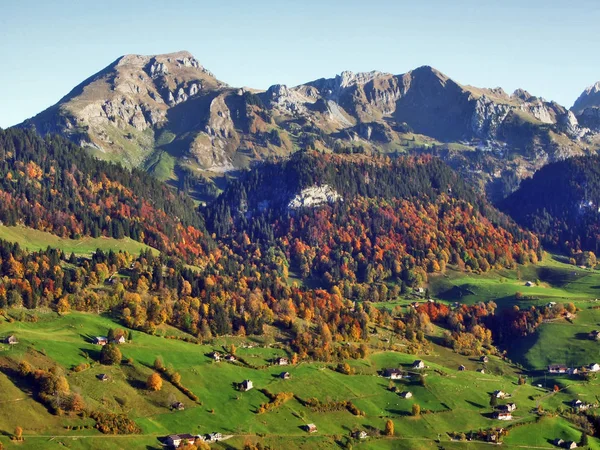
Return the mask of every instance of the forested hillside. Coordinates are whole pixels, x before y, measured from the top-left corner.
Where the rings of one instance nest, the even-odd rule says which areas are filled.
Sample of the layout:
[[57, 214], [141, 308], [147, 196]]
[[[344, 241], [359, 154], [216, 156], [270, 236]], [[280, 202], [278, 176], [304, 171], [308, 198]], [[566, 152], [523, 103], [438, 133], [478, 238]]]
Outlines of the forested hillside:
[[[539, 248], [537, 240], [531, 233], [524, 232], [508, 218], [493, 208], [464, 183], [453, 171], [438, 159], [429, 157], [370, 158], [310, 153], [298, 153], [284, 162], [267, 164], [249, 172], [226, 191], [207, 212], [209, 228], [226, 241], [256, 240], [281, 249], [302, 278], [316, 277], [329, 286], [343, 281], [347, 283], [368, 283], [395, 280], [414, 285], [425, 282], [427, 273], [443, 271], [448, 262], [466, 270], [486, 271], [493, 267], [509, 267], [519, 262], [537, 261]], [[296, 210], [290, 209], [289, 202], [300, 192], [313, 186], [330, 186], [341, 200], [327, 203], [318, 208], [307, 207]]]
[[550, 164], [541, 169], [531, 178], [523, 181], [519, 189], [500, 204], [501, 208], [508, 213], [520, 224], [536, 233], [548, 246], [565, 251], [590, 250], [596, 252], [600, 249], [600, 156], [588, 156], [574, 158]]
[[[311, 152], [295, 154], [292, 158], [261, 165], [240, 176], [213, 204], [198, 211], [184, 194], [178, 194], [145, 174], [94, 160], [78, 148], [59, 138], [42, 139], [27, 131], [2, 131], [2, 184], [0, 210], [4, 223], [25, 225], [69, 237], [106, 235], [117, 238], [130, 236], [162, 251], [158, 257], [147, 250], [137, 257], [123, 252], [96, 252], [90, 260], [53, 249], [31, 254], [12, 244], [1, 243], [3, 278], [0, 282], [0, 307], [49, 307], [56, 310], [110, 311], [127, 326], [152, 333], [165, 322], [204, 340], [216, 335], [263, 334], [266, 326], [275, 325], [289, 332], [299, 355], [327, 358], [339, 350], [326, 344], [331, 334], [347, 339], [366, 340], [369, 321], [390, 319], [370, 306], [358, 309], [348, 300], [384, 302], [395, 299], [402, 291], [423, 287], [431, 274], [444, 272], [449, 264], [460, 271], [479, 272], [538, 261], [540, 249], [535, 236], [523, 230], [477, 195], [447, 165], [432, 157], [372, 158]], [[296, 207], [298, 195], [316, 186], [329, 186], [329, 200]], [[307, 320], [308, 328], [289, 328], [296, 317]], [[406, 320], [412, 334], [422, 327], [411, 318]], [[203, 226], [202, 212], [207, 216], [210, 239]]]
[[64, 237], [105, 236], [117, 238], [128, 237], [149, 245], [169, 254], [175, 254], [187, 261], [192, 262], [206, 251], [203, 222], [190, 199], [177, 193], [147, 174], [139, 170], [129, 171], [118, 166], [97, 160], [63, 138], [52, 136], [41, 138], [33, 132], [14, 129], [0, 131], [0, 221], [6, 225], [21, 224]]

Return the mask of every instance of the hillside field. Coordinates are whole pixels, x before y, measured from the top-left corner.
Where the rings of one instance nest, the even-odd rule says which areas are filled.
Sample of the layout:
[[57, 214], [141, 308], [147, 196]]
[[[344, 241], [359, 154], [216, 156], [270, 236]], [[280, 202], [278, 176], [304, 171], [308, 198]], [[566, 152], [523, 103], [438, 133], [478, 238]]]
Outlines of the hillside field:
[[[286, 354], [276, 346], [265, 346], [261, 339], [219, 338], [211, 345], [200, 345], [132, 331], [132, 342], [121, 345], [124, 359], [132, 358], [134, 363], [107, 367], [95, 362], [100, 348], [90, 342], [93, 336], [106, 334], [108, 328], [118, 326], [110, 318], [91, 314], [73, 313], [60, 317], [52, 313], [38, 314], [38, 323], [3, 321], [0, 325], [0, 335], [16, 334], [20, 342], [14, 346], [3, 345], [0, 352], [2, 367], [13, 361], [27, 360], [34, 366], [59, 365], [66, 374], [72, 390], [82, 393], [87, 405], [97, 410], [123, 412], [135, 420], [143, 430], [139, 436], [104, 436], [92, 428], [93, 420], [54, 416], [3, 373], [0, 377], [5, 402], [11, 402], [18, 413], [0, 413], [0, 429], [5, 436], [10, 436], [16, 426], [23, 426], [25, 439], [20, 448], [120, 448], [125, 442], [132, 447], [161, 448], [158, 438], [173, 433], [205, 433], [217, 431], [234, 437], [214, 446], [218, 448], [239, 448], [247, 441], [259, 441], [279, 449], [284, 444], [307, 448], [335, 447], [335, 441], [345, 440], [351, 430], [360, 429], [370, 432], [383, 429], [388, 417], [394, 421], [396, 433], [395, 437], [369, 437], [365, 442], [355, 443], [356, 448], [432, 448], [436, 439], [441, 439], [445, 448], [485, 448], [483, 443], [451, 443], [446, 432], [484, 429], [501, 424], [490, 418], [489, 394], [497, 388], [509, 392], [518, 409], [511, 424], [517, 436], [526, 436], [533, 446], [548, 447], [548, 440], [558, 436], [576, 436], [580, 433], [560, 417], [548, 417], [536, 422], [534, 411], [539, 402], [548, 409], [567, 402], [580, 390], [575, 386], [555, 394], [531, 385], [516, 386], [519, 369], [493, 357], [485, 374], [476, 373], [478, 362], [436, 346], [431, 355], [422, 356], [428, 366], [425, 387], [415, 378], [395, 382], [400, 390], [411, 390], [413, 399], [403, 399], [388, 390], [389, 380], [379, 377], [376, 371], [389, 367], [402, 367], [408, 369], [416, 356], [393, 352], [377, 351], [364, 360], [350, 361], [357, 374], [344, 375], [334, 371], [325, 363], [304, 363], [284, 368], [268, 364], [271, 359]], [[144, 385], [156, 357], [162, 357], [165, 363], [181, 374], [182, 383], [199, 397], [199, 403], [192, 402], [166, 380], [160, 392], [148, 392]], [[358, 417], [345, 410], [336, 412], [315, 412], [300, 402], [312, 396], [323, 402], [349, 400], [366, 413], [366, 417]], [[258, 407], [268, 399], [258, 390], [264, 388], [273, 393], [292, 392], [298, 397], [269, 412], [256, 414]], [[219, 350], [233, 342], [238, 346], [237, 357], [259, 368], [249, 367], [241, 363], [213, 362], [207, 355], [210, 351]], [[232, 384], [250, 378], [256, 387], [248, 392], [235, 391]], [[174, 399], [186, 403], [185, 411], [171, 412], [168, 406]], [[300, 427], [307, 423], [316, 423], [319, 429], [318, 433], [309, 436]], [[504, 448], [517, 448], [525, 442], [508, 435]], [[417, 402], [426, 413], [417, 418], [411, 415], [412, 404]], [[92, 364], [89, 369], [76, 373], [70, 369], [83, 362]], [[596, 382], [587, 384], [583, 392], [600, 392], [600, 386]], [[291, 380], [282, 380], [276, 376], [284, 369], [290, 372]], [[98, 373], [108, 373], [110, 380], [104, 383], [97, 380]], [[164, 328], [158, 334], [177, 335], [175, 330]], [[462, 373], [457, 370], [458, 363], [463, 363], [470, 369]], [[67, 425], [76, 427], [88, 425], [88, 429], [68, 431]], [[253, 343], [256, 347], [242, 348], [243, 342]], [[8, 437], [0, 437], [1, 442], [9, 444]], [[595, 440], [592, 448], [600, 448]]]
[[49, 247], [59, 249], [68, 254], [73, 253], [79, 256], [88, 256], [93, 253], [98, 249], [107, 252], [111, 250], [115, 252], [122, 251], [127, 252], [133, 255], [138, 255], [141, 251], [152, 248], [146, 245], [128, 238], [118, 239], [103, 237], [96, 238], [86, 237], [79, 239], [74, 239], [62, 238], [53, 234], [22, 226], [10, 226], [0, 225], [0, 239], [13, 243], [17, 243], [23, 248], [33, 251], [45, 250]]

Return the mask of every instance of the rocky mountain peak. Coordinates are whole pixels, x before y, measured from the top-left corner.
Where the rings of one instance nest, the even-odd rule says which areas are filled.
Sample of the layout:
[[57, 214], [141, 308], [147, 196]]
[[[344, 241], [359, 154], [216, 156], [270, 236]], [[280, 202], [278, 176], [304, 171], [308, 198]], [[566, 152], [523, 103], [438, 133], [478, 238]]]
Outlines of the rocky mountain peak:
[[577, 115], [581, 114], [586, 108], [591, 107], [600, 107], [600, 80], [594, 84], [586, 88], [575, 102], [571, 110]]
[[512, 97], [521, 100], [525, 102], [530, 102], [528, 101], [536, 100], [537, 98], [524, 89], [518, 88], [513, 92]]

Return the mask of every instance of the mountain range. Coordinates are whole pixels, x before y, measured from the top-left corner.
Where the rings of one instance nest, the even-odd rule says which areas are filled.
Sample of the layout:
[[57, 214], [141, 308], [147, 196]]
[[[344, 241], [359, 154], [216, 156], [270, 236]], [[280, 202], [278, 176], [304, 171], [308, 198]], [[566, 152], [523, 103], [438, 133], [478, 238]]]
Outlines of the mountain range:
[[58, 133], [86, 148], [100, 158], [119, 162], [126, 166], [143, 168], [163, 180], [190, 188], [190, 193], [200, 197], [218, 192], [214, 184], [226, 174], [272, 156], [282, 156], [307, 148], [345, 153], [392, 154], [427, 152], [438, 155], [493, 199], [503, 198], [515, 189], [520, 181], [548, 162], [597, 151], [600, 144], [600, 84], [587, 89], [571, 109], [532, 95], [520, 89], [509, 95], [500, 88], [490, 89], [462, 85], [432, 67], [424, 66], [400, 75], [378, 72], [358, 73], [344, 72], [333, 78], [323, 78], [293, 87], [274, 85], [264, 91], [246, 88], [234, 88], [219, 80], [189, 53], [181, 52], [152, 56], [130, 55], [123, 56], [76, 87], [56, 104], [20, 125], [33, 128], [41, 134]]

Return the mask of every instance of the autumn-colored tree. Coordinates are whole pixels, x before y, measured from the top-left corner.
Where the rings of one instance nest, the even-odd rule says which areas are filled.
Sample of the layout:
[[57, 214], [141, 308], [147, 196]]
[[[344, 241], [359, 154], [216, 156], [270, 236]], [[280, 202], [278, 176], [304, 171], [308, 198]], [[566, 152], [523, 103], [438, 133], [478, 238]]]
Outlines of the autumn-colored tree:
[[147, 381], [146, 385], [149, 390], [156, 391], [160, 391], [162, 387], [163, 381], [161, 377], [158, 373], [154, 372], [147, 380]]
[[22, 427], [18, 426], [17, 426], [14, 431], [14, 438], [15, 436], [16, 440], [21, 441], [22, 439], [23, 430]]
[[553, 390], [553, 392], [559, 392], [560, 390], [559, 386], [558, 385], [554, 385]]
[[56, 306], [56, 311], [57, 309], [58, 314], [62, 315], [66, 314], [71, 311], [70, 310], [71, 308], [68, 300], [66, 297], [62, 297], [58, 302]]
[[32, 367], [27, 361], [23, 360], [19, 363], [18, 369], [19, 373], [22, 377], [27, 377], [32, 371]]
[[162, 359], [159, 355], [158, 357], [156, 357], [153, 365], [156, 370], [158, 371], [162, 371], [164, 368], [164, 364]]
[[412, 415], [415, 416], [419, 416], [421, 413], [421, 408], [419, 404], [416, 403], [412, 405]]
[[117, 345], [113, 344], [114, 343], [110, 343], [103, 346], [101, 352], [100, 357], [100, 361], [102, 364], [109, 365], [120, 364], [122, 359], [122, 355], [120, 350]]
[[393, 436], [394, 434], [394, 424], [392, 420], [390, 419], [389, 419], [386, 421], [384, 434], [387, 436]]
[[84, 410], [85, 408], [85, 403], [83, 397], [79, 394], [76, 393], [71, 397], [69, 406], [69, 410], [73, 411], [74, 412], [80, 412]]

